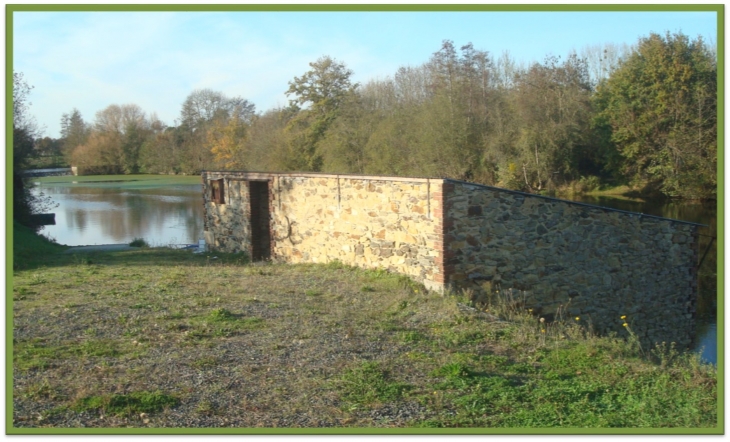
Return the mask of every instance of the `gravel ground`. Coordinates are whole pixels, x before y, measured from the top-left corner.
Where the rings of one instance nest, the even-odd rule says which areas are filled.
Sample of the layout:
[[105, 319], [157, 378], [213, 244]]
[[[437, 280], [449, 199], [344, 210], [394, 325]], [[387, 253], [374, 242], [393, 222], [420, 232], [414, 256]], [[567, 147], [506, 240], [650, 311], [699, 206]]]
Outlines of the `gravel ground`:
[[[15, 370], [13, 380], [13, 426], [20, 427], [80, 428], [85, 427], [405, 427], [438, 414], [417, 399], [419, 391], [428, 392], [429, 374], [443, 356], [419, 349], [426, 356], [415, 362], [408, 359], [415, 346], [398, 338], [405, 329], [428, 334], [432, 324], [449, 319], [455, 313], [439, 295], [425, 295], [412, 287], [393, 285], [393, 277], [379, 277], [349, 269], [276, 265], [258, 266], [163, 266], [153, 270], [115, 265], [114, 258], [95, 256], [77, 265], [15, 273], [14, 316]], [[377, 361], [394, 380], [412, 385], [410, 396], [394, 401], [355, 404], [342, 400], [343, 373], [370, 361]], [[73, 411], [79, 400], [96, 395], [126, 394], [137, 391], [160, 391], [180, 399], [177, 405], [154, 413], [116, 415], [99, 410]], [[233, 322], [216, 323], [209, 318], [215, 309], [233, 313]], [[114, 349], [113, 354], [88, 350], [92, 344]], [[240, 326], [253, 317], [253, 326]], [[37, 353], [39, 347], [51, 353]]]

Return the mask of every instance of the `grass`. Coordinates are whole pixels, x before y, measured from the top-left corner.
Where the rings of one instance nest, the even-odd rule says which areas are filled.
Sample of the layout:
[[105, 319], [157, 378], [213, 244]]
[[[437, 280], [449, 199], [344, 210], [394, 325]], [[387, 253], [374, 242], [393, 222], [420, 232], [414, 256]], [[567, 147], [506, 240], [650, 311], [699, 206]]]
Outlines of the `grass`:
[[56, 254], [68, 248], [47, 239], [46, 237], [38, 235], [31, 229], [13, 221], [13, 233], [14, 237], [13, 248], [13, 269], [37, 267], [38, 263], [42, 261], [44, 257]]
[[140, 174], [138, 175], [102, 175], [80, 176], [54, 176], [34, 178], [33, 181], [56, 186], [79, 186], [90, 185], [94, 187], [119, 187], [140, 189], [180, 185], [200, 185], [200, 175], [189, 176], [179, 175], [150, 175]]
[[70, 408], [76, 412], [90, 411], [101, 413], [106, 413], [121, 416], [131, 416], [158, 412], [168, 407], [172, 407], [178, 404], [179, 400], [176, 397], [156, 391], [153, 392], [143, 391], [126, 394], [120, 394], [84, 397], [76, 400]]
[[244, 255], [200, 254], [163, 248], [143, 248], [124, 252], [90, 254], [84, 259], [64, 254], [24, 255], [13, 275], [13, 421], [15, 427], [112, 427], [147, 426], [170, 427], [298, 427], [349, 426], [368, 427], [597, 428], [704, 428], [717, 426], [717, 369], [669, 345], [646, 350], [620, 336], [596, 337], [574, 317], [548, 324], [497, 295], [483, 310], [460, 308], [467, 296], [431, 294], [409, 279], [383, 271], [355, 269], [339, 263], [253, 266]]
[[369, 404], [393, 401], [401, 398], [404, 392], [412, 388], [412, 386], [406, 383], [393, 381], [387, 371], [383, 370], [377, 362], [365, 362], [358, 366], [348, 370], [342, 375], [340, 386], [341, 394], [346, 401], [356, 404]]

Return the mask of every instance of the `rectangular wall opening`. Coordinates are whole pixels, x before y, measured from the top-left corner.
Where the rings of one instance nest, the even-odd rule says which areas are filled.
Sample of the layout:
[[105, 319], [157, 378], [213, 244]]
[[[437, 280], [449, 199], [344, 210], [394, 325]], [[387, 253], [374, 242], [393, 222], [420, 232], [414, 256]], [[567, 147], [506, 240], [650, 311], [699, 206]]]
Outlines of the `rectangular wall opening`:
[[269, 185], [268, 181], [249, 181], [250, 216], [252, 253], [251, 257], [253, 261], [257, 261], [270, 259], [271, 253], [270, 219], [269, 206]]

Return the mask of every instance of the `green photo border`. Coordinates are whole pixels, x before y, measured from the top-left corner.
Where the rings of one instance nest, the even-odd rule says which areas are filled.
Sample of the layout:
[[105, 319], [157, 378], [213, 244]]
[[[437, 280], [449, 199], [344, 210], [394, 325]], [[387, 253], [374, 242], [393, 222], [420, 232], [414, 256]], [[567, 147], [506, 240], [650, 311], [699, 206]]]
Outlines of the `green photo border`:
[[[504, 5], [465, 4], [461, 5], [433, 4], [424, 5], [370, 4], [336, 5], [302, 5], [298, 4], [280, 5], [257, 4], [241, 5], [230, 4], [214, 5], [121, 4], [117, 5], [97, 4], [70, 5], [42, 4], [5, 4], [6, 40], [6, 216], [6, 345], [5, 359], [6, 369], [6, 435], [181, 435], [282, 434], [303, 435], [307, 434], [328, 435], [415, 435], [419, 434], [442, 435], [475, 434], [532, 435], [538, 434], [627, 435], [665, 434], [670, 435], [724, 435], [724, 208], [724, 29], [724, 4], [673, 4], [575, 5], [571, 4], [547, 5], [514, 4]], [[264, 428], [37, 428], [14, 428], [12, 415], [13, 405], [13, 309], [12, 294], [13, 256], [12, 250], [13, 234], [12, 130], [13, 46], [13, 13], [33, 11], [42, 12], [67, 11], [79, 12], [86, 11], [171, 12], [262, 11], [375, 12], [481, 11], [566, 12], [639, 12], [703, 11], [717, 13], [718, 102], [718, 183], [717, 284], [718, 408], [718, 425], [713, 428], [556, 428], [509, 428], [505, 429], [475, 428], [434, 429], [428, 428]]]

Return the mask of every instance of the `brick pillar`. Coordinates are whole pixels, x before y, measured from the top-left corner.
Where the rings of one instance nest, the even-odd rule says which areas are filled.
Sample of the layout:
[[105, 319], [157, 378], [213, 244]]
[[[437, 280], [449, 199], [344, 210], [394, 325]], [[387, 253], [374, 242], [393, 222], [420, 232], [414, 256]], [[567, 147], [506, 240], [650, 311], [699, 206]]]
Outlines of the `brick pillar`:
[[448, 237], [448, 229], [452, 228], [452, 223], [449, 217], [449, 198], [453, 192], [454, 188], [454, 184], [444, 180], [433, 180], [430, 185], [431, 210], [434, 228], [433, 240], [431, 246], [438, 254], [435, 259], [434, 285], [442, 291], [449, 287], [450, 280], [450, 276], [453, 271], [453, 265], [448, 262], [451, 257], [451, 253], [447, 239]]

